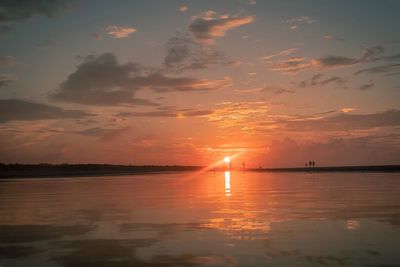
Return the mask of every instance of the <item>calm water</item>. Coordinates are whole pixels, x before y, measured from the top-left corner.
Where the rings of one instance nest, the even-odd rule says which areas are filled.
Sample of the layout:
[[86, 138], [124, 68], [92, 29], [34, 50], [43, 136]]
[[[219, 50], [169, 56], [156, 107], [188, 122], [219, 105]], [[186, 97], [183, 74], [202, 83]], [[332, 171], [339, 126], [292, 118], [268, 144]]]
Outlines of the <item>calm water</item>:
[[400, 174], [366, 173], [272, 173], [210, 172], [201, 174], [189, 173], [178, 173], [107, 177], [12, 180], [0, 182], [0, 266], [78, 266], [82, 267], [101, 266], [302, 266], [400, 266]]

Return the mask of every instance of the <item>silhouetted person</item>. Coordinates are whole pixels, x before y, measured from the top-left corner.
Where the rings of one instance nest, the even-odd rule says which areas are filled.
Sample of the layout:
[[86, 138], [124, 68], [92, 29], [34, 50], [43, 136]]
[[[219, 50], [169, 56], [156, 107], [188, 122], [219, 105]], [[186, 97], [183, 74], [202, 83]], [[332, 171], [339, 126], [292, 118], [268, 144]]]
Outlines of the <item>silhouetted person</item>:
[[314, 167], [315, 166], [315, 162], [313, 160], [312, 162], [312, 166]]
[[309, 167], [312, 167], [312, 163], [313, 162], [309, 161]]
[[308, 165], [307, 161], [305, 164], [305, 167], [309, 166]]

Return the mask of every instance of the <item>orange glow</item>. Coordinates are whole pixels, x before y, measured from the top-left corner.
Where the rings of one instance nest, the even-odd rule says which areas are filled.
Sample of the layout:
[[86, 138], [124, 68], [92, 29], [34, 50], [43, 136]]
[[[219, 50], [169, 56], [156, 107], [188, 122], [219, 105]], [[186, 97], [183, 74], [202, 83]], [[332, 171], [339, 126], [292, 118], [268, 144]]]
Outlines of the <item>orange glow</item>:
[[225, 164], [226, 163], [230, 163], [230, 157], [229, 156], [225, 156], [224, 159]]

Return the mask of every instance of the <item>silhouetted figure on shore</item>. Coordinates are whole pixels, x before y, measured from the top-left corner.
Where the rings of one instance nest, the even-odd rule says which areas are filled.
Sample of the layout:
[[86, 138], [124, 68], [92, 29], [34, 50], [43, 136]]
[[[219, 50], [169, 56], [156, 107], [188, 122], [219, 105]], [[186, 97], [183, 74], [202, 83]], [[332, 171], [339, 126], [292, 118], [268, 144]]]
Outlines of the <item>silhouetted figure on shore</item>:
[[309, 167], [312, 167], [312, 161], [309, 161]]
[[312, 166], [314, 167], [315, 166], [315, 162], [313, 160], [312, 162]]
[[308, 167], [308, 163], [306, 161], [305, 166], [306, 167]]

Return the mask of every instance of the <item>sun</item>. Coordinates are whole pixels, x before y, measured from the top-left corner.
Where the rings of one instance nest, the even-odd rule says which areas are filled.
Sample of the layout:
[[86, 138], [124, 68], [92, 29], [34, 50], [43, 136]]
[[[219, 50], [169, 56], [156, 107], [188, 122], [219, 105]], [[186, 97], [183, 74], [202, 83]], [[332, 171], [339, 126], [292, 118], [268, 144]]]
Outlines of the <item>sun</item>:
[[230, 163], [230, 159], [231, 160], [229, 156], [225, 156], [224, 159], [225, 164], [226, 163]]

